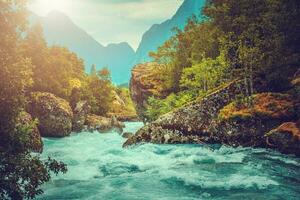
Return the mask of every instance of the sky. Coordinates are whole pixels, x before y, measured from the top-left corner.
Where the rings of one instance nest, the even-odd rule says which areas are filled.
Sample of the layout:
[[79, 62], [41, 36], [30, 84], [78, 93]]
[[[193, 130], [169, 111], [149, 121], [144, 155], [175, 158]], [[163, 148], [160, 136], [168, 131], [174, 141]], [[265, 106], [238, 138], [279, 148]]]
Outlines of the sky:
[[111, 43], [128, 42], [135, 50], [137, 47], [141, 40], [143, 33], [149, 29], [153, 24], [160, 23], [172, 17], [183, 2], [183, 0], [31, 0], [29, 4], [29, 9], [40, 16], [46, 16], [50, 11], [55, 10], [61, 11], [70, 17], [72, 21], [92, 36], [103, 45]]

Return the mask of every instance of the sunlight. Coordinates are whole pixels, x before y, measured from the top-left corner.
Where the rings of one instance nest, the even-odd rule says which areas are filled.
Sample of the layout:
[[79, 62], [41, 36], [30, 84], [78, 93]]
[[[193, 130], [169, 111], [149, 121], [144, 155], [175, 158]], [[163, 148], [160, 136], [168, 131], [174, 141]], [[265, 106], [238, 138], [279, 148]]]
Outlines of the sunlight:
[[68, 2], [69, 1], [55, 0], [34, 0], [32, 6], [37, 13], [41, 15], [45, 15], [49, 13], [49, 12], [53, 10], [64, 11], [70, 6]]

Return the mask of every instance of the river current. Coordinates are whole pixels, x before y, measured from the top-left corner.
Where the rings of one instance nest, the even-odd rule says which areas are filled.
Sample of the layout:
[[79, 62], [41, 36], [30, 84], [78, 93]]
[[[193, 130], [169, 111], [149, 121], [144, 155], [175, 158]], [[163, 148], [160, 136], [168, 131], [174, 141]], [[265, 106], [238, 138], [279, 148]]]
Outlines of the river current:
[[[45, 193], [37, 199], [50, 200], [199, 200], [203, 199], [211, 200], [241, 200], [282, 200], [300, 200], [300, 159], [293, 156], [284, 155], [271, 150], [247, 148], [234, 148], [218, 145], [211, 146], [201, 145], [162, 145], [146, 144], [134, 146], [126, 149], [121, 148], [125, 140], [116, 132], [101, 134], [97, 132], [91, 133], [82, 132], [62, 139], [44, 139], [44, 149], [43, 158], [50, 156], [68, 165], [68, 173], [64, 175], [54, 176], [51, 181], [43, 186]], [[126, 132], [134, 132], [141, 127], [141, 123], [130, 122], [126, 124]]]

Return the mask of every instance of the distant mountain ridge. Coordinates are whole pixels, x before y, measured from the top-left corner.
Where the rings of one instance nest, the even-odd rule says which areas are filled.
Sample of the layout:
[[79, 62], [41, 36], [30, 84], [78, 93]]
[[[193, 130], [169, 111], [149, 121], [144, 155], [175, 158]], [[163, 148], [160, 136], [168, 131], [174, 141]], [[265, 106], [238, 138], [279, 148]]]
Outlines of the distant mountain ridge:
[[176, 13], [172, 18], [160, 24], [155, 24], [143, 35], [142, 40], [137, 50], [135, 59], [134, 64], [146, 62], [151, 61], [148, 55], [150, 51], [154, 51], [166, 41], [174, 35], [173, 28], [176, 27], [183, 29], [187, 22], [190, 17], [194, 15], [198, 16], [201, 10], [204, 6], [207, 0], [185, 0]]
[[56, 45], [65, 46], [75, 53], [85, 61], [86, 71], [89, 72], [92, 65], [95, 64], [98, 70], [99, 69], [105, 66], [109, 68], [112, 74], [112, 79], [115, 84], [119, 84], [128, 83], [131, 75], [131, 70], [135, 64], [151, 61], [148, 55], [150, 51], [154, 51], [167, 40], [175, 34], [172, 30], [176, 27], [183, 29], [188, 19], [194, 14], [198, 16], [201, 9], [205, 4], [206, 0], [185, 0], [176, 13], [172, 18], [160, 24], [154, 24], [143, 36], [140, 44], [136, 52], [132, 48], [127, 42], [124, 42], [116, 44], [111, 44], [104, 46], [97, 41], [86, 32], [75, 24], [73, 22], [68, 16], [58, 11], [52, 11], [46, 17], [33, 16], [33, 22], [39, 21], [43, 27], [45, 38], [49, 46]]
[[94, 64], [97, 66], [97, 70], [105, 66], [109, 68], [112, 74], [112, 78], [114, 83], [118, 84], [127, 83], [130, 77], [130, 72], [131, 66], [135, 56], [135, 53], [131, 46], [128, 43], [124, 42], [116, 44], [110, 44], [106, 46], [102, 45], [81, 28], [74, 24], [70, 18], [64, 14], [58, 11], [51, 11], [47, 16], [43, 17], [36, 17], [35, 21], [39, 21], [44, 29], [44, 35], [47, 42], [49, 46], [56, 45], [65, 46], [77, 54], [80, 58], [84, 59], [87, 73], [89, 71], [91, 66]]

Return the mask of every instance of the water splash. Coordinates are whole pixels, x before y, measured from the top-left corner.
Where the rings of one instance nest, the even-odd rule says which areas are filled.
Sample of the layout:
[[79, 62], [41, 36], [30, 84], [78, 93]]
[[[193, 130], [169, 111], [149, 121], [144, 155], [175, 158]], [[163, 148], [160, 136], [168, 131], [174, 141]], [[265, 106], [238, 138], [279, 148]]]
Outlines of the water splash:
[[[237, 199], [298, 199], [300, 192], [300, 173], [299, 168], [300, 162], [299, 158], [283, 155], [270, 150], [246, 148], [234, 148], [217, 145], [212, 146], [194, 145], [160, 145], [148, 144], [140, 145], [126, 149], [122, 149], [122, 143], [126, 140], [116, 133], [103, 134], [82, 132], [63, 139], [44, 139], [45, 147], [44, 157], [51, 156], [68, 164], [68, 174], [55, 177], [44, 186], [45, 194], [39, 199], [54, 200], [64, 199], [111, 200], [162, 200]], [[126, 131], [133, 132], [143, 125], [140, 123], [127, 123]]]

